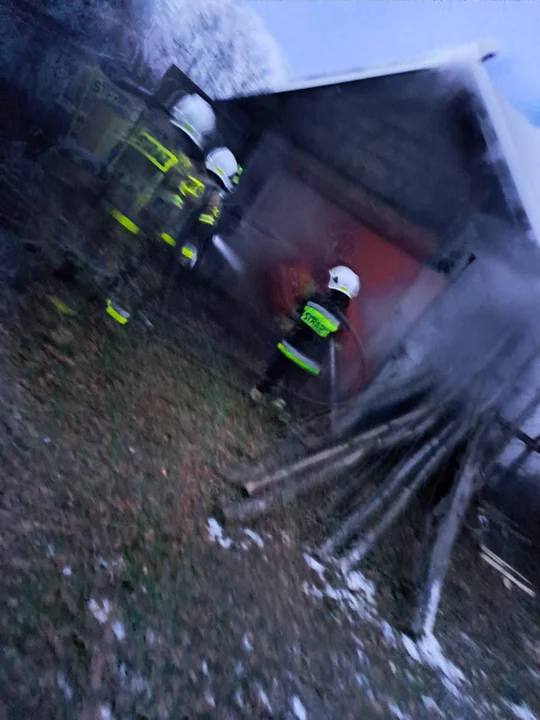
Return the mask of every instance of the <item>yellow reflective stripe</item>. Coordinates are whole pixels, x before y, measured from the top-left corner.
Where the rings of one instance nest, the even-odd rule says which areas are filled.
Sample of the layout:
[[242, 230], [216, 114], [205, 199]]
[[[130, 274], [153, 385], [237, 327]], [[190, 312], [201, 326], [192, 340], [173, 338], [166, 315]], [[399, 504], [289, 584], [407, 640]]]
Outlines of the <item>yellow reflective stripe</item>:
[[331, 327], [332, 325], [333, 331], [338, 329], [340, 325], [340, 320], [332, 313], [321, 305], [312, 301], [309, 301], [305, 304], [322, 315], [328, 322]]
[[160, 170], [165, 173], [172, 167], [178, 163], [178, 159], [176, 155], [169, 150], [156, 139], [146, 132], [142, 131], [135, 136], [129, 139], [128, 144], [139, 152], [151, 162]]
[[308, 358], [293, 347], [288, 342], [285, 341], [278, 343], [277, 347], [285, 356], [302, 369], [316, 376], [320, 374], [320, 369], [319, 365]]
[[130, 315], [126, 312], [115, 308], [110, 300], [107, 300], [106, 308], [106, 312], [116, 321], [120, 324], [123, 325], [127, 323], [129, 319]]
[[73, 316], [77, 313], [65, 303], [56, 296], [48, 296], [49, 301], [54, 305], [54, 307], [64, 314], [69, 316]]
[[115, 218], [118, 222], [130, 232], [135, 235], [139, 233], [139, 227], [126, 216], [118, 210], [113, 208], [110, 211], [111, 216]]
[[169, 245], [174, 247], [176, 244], [176, 240], [173, 238], [168, 234], [164, 232], [160, 234], [160, 238], [165, 241]]
[[307, 325], [317, 334], [321, 337], [326, 337], [329, 333], [334, 332], [339, 328], [339, 321], [330, 313], [321, 306], [315, 303], [307, 302], [300, 320]]
[[187, 258], [191, 260], [194, 256], [194, 251], [190, 248], [184, 245], [181, 249], [181, 254]]
[[166, 196], [165, 200], [170, 204], [180, 209], [184, 206], [184, 202], [180, 195], [171, 193], [170, 195]]
[[184, 195], [190, 195], [196, 198], [201, 197], [204, 191], [204, 184], [193, 176], [188, 176], [188, 178], [181, 183], [180, 182], [179, 188], [180, 192]]
[[243, 168], [239, 166], [237, 171], [233, 177], [232, 182], [236, 185], [239, 183], [240, 179], [241, 176], [243, 172]]
[[199, 217], [199, 221], [203, 223], [211, 225], [215, 225], [218, 219], [221, 212], [221, 206], [215, 206], [210, 208], [209, 208], [207, 212], [203, 213]]

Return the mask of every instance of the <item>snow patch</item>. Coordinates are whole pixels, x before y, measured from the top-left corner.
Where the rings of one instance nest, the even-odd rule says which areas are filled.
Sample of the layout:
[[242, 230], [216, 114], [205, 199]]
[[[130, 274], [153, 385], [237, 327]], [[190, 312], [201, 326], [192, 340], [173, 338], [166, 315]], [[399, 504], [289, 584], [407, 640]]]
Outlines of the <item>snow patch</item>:
[[209, 675], [209, 671], [207, 662], [205, 661], [203, 661], [201, 667], [202, 671], [205, 676], [207, 676]]
[[368, 678], [360, 673], [355, 673], [354, 677], [359, 687], [364, 689], [369, 688], [370, 684]]
[[258, 697], [261, 703], [266, 709], [269, 713], [273, 713], [272, 707], [270, 703], [267, 695], [263, 688], [258, 684], [256, 684], [257, 692]]
[[445, 657], [439, 644], [435, 637], [431, 634], [425, 635], [419, 643], [415, 643], [411, 638], [404, 634], [401, 636], [405, 649], [413, 660], [417, 662], [424, 662], [434, 669], [442, 672], [442, 681], [446, 688], [456, 697], [460, 696], [458, 685], [466, 680], [464, 673], [455, 665]]
[[514, 716], [520, 720], [537, 720], [537, 716], [534, 715], [527, 705], [524, 704], [518, 705], [509, 702], [503, 699], [503, 702], [510, 710], [514, 715]]
[[359, 648], [357, 648], [356, 651], [359, 661], [363, 664], [368, 664], [368, 659], [365, 653]]
[[385, 640], [387, 644], [391, 647], [395, 647], [397, 643], [396, 642], [396, 634], [394, 630], [391, 626], [386, 620], [382, 620], [380, 624], [381, 630], [383, 634]]
[[253, 646], [248, 637], [247, 634], [244, 634], [242, 640], [242, 645], [244, 649], [248, 652], [250, 652], [253, 650]]
[[437, 704], [432, 698], [428, 696], [422, 695], [422, 701], [425, 708], [430, 711], [435, 712], [443, 716], [443, 713]]
[[306, 563], [310, 568], [322, 578], [323, 575], [326, 569], [323, 565], [308, 554], [304, 553], [303, 556]]
[[97, 601], [92, 598], [88, 603], [88, 607], [90, 611], [95, 618], [100, 624], [104, 624], [107, 620], [110, 612], [110, 603], [105, 598], [101, 606]]
[[399, 707], [394, 703], [389, 703], [388, 708], [393, 715], [399, 719], [397, 720], [409, 720], [409, 716], [403, 713]]
[[401, 636], [403, 644], [410, 657], [417, 662], [421, 662], [421, 657], [418, 651], [416, 643], [408, 636], [402, 633]]
[[62, 693], [65, 699], [69, 701], [73, 698], [73, 690], [71, 686], [67, 682], [64, 675], [62, 673], [58, 673], [57, 678], [57, 682], [58, 686]]
[[122, 623], [118, 621], [113, 622], [111, 627], [116, 639], [120, 641], [124, 640], [126, 634], [125, 629]]
[[145, 694], [149, 699], [151, 696], [151, 689], [150, 684], [141, 674], [137, 673], [132, 677], [130, 685], [132, 692], [140, 694]]
[[365, 620], [373, 620], [376, 615], [375, 594], [374, 584], [365, 578], [361, 572], [354, 572], [342, 577], [346, 581], [347, 588], [332, 587], [327, 581], [322, 588], [317, 588], [304, 582], [302, 586], [304, 593], [319, 598], [326, 597], [336, 601], [341, 607], [342, 611], [351, 611]]
[[470, 647], [475, 650], [479, 650], [478, 646], [465, 632], [461, 631], [459, 634], [464, 643], [468, 645]]
[[464, 673], [455, 665], [445, 657], [439, 644], [435, 637], [431, 634], [427, 634], [422, 639], [418, 646], [422, 656], [431, 667], [440, 669], [446, 678], [457, 683], [464, 681], [465, 677]]
[[264, 546], [264, 543], [261, 537], [255, 532], [248, 528], [242, 528], [242, 532], [246, 535], [261, 548], [265, 547]]
[[307, 720], [307, 713], [305, 707], [297, 696], [294, 696], [291, 701], [292, 710], [297, 720]]
[[100, 705], [99, 710], [100, 715], [99, 713], [100, 720], [112, 720], [112, 713], [110, 707], [107, 705]]
[[97, 562], [100, 567], [104, 569], [118, 570], [124, 567], [124, 560], [122, 556], [118, 556], [109, 561], [108, 561], [101, 555], [97, 557]]
[[325, 595], [322, 591], [314, 586], [309, 585], [306, 581], [302, 585], [302, 590], [305, 594], [310, 595], [317, 598], [321, 598]]
[[465, 700], [465, 696], [461, 692], [459, 686], [452, 680], [444, 675], [441, 676], [441, 681], [444, 686], [456, 699]]
[[229, 548], [232, 544], [232, 539], [224, 536], [223, 533], [223, 529], [215, 518], [208, 518], [208, 530], [209, 538], [211, 542], [217, 542], [225, 549]]
[[369, 580], [359, 571], [355, 571], [347, 574], [345, 578], [349, 590], [354, 591], [362, 591], [368, 601], [374, 604], [375, 600], [375, 587], [373, 582]]
[[67, 566], [63, 568], [62, 573], [63, 575], [68, 577], [72, 575], [72, 569], [68, 566]]

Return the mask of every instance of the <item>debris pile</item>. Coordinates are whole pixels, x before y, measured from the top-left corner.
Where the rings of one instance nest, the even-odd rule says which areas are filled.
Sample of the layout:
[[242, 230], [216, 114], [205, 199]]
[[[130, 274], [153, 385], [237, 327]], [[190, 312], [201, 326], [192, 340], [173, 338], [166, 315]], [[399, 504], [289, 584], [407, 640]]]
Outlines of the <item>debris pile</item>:
[[420, 583], [410, 629], [414, 637], [428, 637], [433, 629], [451, 553], [473, 499], [491, 475], [498, 470], [498, 459], [519, 428], [539, 407], [540, 392], [533, 393], [511, 422], [502, 419], [503, 410], [513, 402], [520, 382], [538, 358], [538, 343], [517, 324], [495, 325], [488, 349], [460, 374], [452, 367], [449, 376], [427, 359], [415, 369], [398, 372], [384, 383], [375, 383], [340, 411], [337, 435], [315, 436], [314, 431], [321, 426], [320, 418], [307, 422], [292, 439], [284, 441], [254, 463], [238, 466], [227, 475], [230, 482], [241, 487], [246, 498], [222, 505], [222, 519], [228, 522], [246, 522], [310, 494], [325, 517], [328, 532], [317, 553], [323, 561], [335, 560], [345, 574], [358, 566], [375, 545], [406, 511], [423, 490], [430, 499], [423, 508], [425, 516], [424, 541], [419, 562], [423, 579]]

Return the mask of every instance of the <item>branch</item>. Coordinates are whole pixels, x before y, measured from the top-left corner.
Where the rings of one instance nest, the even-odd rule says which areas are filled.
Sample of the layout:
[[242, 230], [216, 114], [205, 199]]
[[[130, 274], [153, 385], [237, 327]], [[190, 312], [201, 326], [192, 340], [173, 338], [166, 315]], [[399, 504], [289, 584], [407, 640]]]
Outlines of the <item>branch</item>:
[[251, 495], [271, 485], [289, 479], [294, 476], [333, 460], [338, 461], [351, 452], [355, 453], [361, 447], [366, 455], [365, 449], [384, 435], [390, 436], [404, 426], [411, 425], [410, 432], [398, 438], [399, 441], [407, 439], [412, 435], [417, 435], [425, 431], [424, 429], [433, 424], [431, 417], [418, 426], [413, 425], [426, 413], [426, 408], [422, 407], [368, 431], [353, 439], [327, 448], [298, 461], [291, 466], [282, 468], [257, 481], [252, 481], [245, 484], [246, 492]]
[[[440, 436], [435, 436], [418, 450], [407, 457], [404, 463], [394, 470], [380, 488], [376, 488], [373, 499], [367, 505], [363, 505], [357, 512], [353, 513], [327, 541], [320, 548], [320, 555], [326, 558], [345, 544], [354, 532], [360, 532], [365, 522], [375, 514], [391, 497], [399, 488], [403, 486], [414, 472], [421, 472], [423, 464], [428, 456], [440, 446]], [[424, 427], [418, 429], [418, 434], [434, 426], [441, 416], [434, 416], [429, 424], [424, 423]]]
[[450, 556], [461, 527], [475, 489], [474, 480], [477, 474], [486, 426], [484, 425], [476, 434], [470, 444], [459, 476], [455, 485], [447, 515], [440, 526], [431, 556], [426, 583], [420, 595], [412, 627], [415, 634], [419, 636], [432, 633], [440, 601], [441, 594], [448, 567]]
[[341, 562], [341, 568], [345, 573], [360, 562], [371, 549], [382, 533], [390, 527], [406, 508], [420, 487], [426, 482], [442, 460], [451, 453], [465, 432], [459, 425], [458, 421], [453, 421], [438, 437], [438, 444], [439, 448], [425, 464], [412, 483], [402, 491], [396, 500], [383, 515], [377, 525], [358, 543], [345, 556]]

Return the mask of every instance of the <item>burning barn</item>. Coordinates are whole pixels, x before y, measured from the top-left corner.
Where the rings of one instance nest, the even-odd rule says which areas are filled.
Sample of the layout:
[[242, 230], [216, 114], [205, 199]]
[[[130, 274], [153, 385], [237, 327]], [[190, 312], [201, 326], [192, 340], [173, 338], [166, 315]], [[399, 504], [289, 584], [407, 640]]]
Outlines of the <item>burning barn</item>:
[[[223, 137], [246, 166], [236, 200], [243, 208], [243, 219], [230, 242], [245, 261], [250, 298], [256, 305], [271, 301], [271, 314], [276, 306], [286, 312], [306, 276], [323, 277], [326, 267], [344, 261], [360, 275], [363, 288], [352, 310], [352, 320], [362, 343], [351, 338], [342, 356], [350, 372], [341, 371], [345, 395], [372, 377], [413, 324], [472, 258], [479, 216], [494, 214], [519, 225], [516, 199], [508, 188], [507, 169], [493, 162], [490, 156], [495, 130], [479, 95], [480, 76], [485, 81], [479, 49], [475, 57], [470, 51], [459, 53], [414, 64], [300, 83], [278, 93], [226, 100], [217, 104]], [[238, 284], [238, 292], [246, 293], [245, 283]]]
[[[438, 527], [426, 589], [422, 591], [415, 627], [431, 629], [448, 556], [471, 500], [478, 502], [483, 557], [513, 583], [532, 596], [537, 579], [539, 538], [538, 431], [538, 332], [535, 319], [540, 287], [538, 282], [540, 226], [538, 203], [540, 135], [497, 94], [483, 65], [493, 49], [479, 44], [442, 53], [418, 63], [295, 84], [277, 93], [227, 100], [218, 104], [222, 134], [246, 167], [236, 200], [243, 218], [227, 242], [249, 270], [234, 286], [234, 292], [272, 314], [277, 309], [288, 310], [305, 277], [323, 281], [325, 268], [343, 261], [358, 273], [363, 285], [350, 317], [355, 330], [340, 356], [338, 372], [342, 400], [373, 378], [370, 388], [346, 405], [338, 445], [312, 451], [286, 471], [260, 464], [247, 492], [258, 496], [224, 512], [231, 518], [249, 518], [343, 475], [342, 493], [356, 510], [345, 529], [338, 530], [321, 549], [323, 555], [341, 549], [345, 569], [356, 565], [430, 477], [436, 486], [448, 467], [462, 468], [444, 492], [435, 522]], [[359, 489], [378, 466], [382, 484], [371, 499], [361, 503]], [[399, 462], [395, 454], [385, 471], [379, 452], [393, 450], [406, 440], [407, 450]], [[372, 531], [363, 527], [382, 512]], [[281, 492], [264, 497], [277, 482]]]

